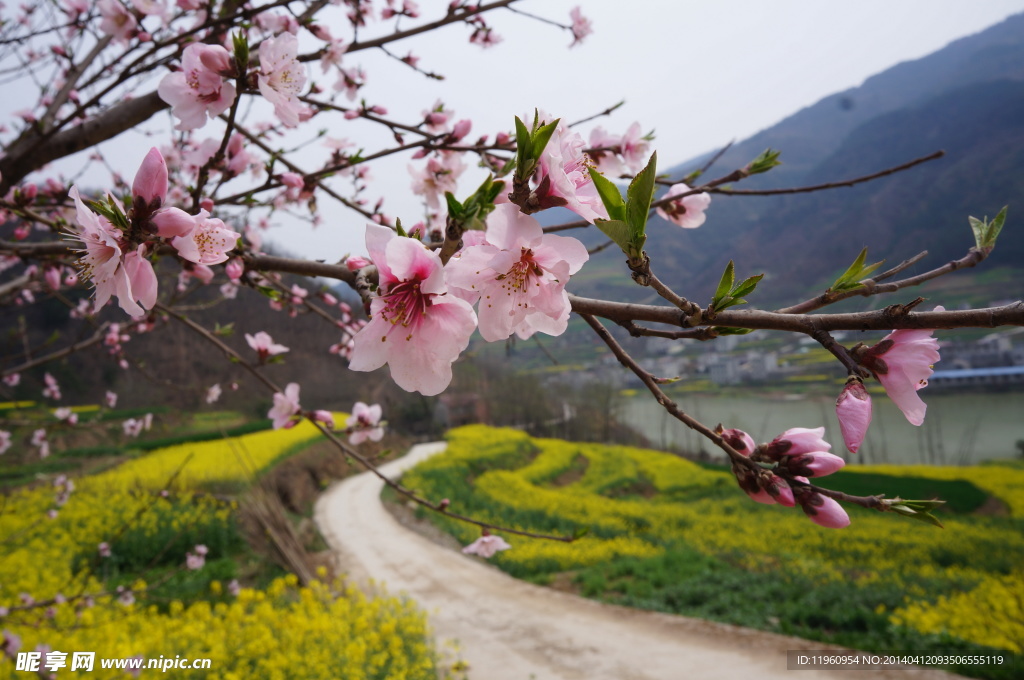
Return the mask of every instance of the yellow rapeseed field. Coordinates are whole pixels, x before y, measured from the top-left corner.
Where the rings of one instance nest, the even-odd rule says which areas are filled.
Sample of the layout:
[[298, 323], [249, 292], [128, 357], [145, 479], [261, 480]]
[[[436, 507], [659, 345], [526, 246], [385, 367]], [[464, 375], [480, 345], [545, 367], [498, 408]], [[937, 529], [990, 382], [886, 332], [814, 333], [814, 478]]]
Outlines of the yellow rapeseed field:
[[[183, 529], [211, 522], [225, 522], [234, 507], [199, 491], [210, 484], [249, 481], [288, 451], [321, 435], [306, 421], [291, 429], [263, 431], [231, 439], [177, 445], [128, 462], [105, 473], [73, 480], [76, 488], [64, 506], [57, 507], [52, 483], [10, 493], [0, 513], [0, 606], [8, 609], [0, 627], [21, 639], [21, 651], [31, 651], [41, 644], [54, 651], [96, 651], [97, 658], [160, 657], [210, 658], [209, 670], [172, 670], [175, 677], [220, 680], [307, 678], [399, 680], [436, 680], [436, 663], [423, 614], [404, 600], [384, 596], [370, 599], [339, 584], [299, 587], [292, 576], [276, 580], [265, 590], [243, 588], [236, 597], [228, 597], [222, 583], [212, 583], [214, 602], [149, 602], [142, 595], [134, 605], [121, 602], [99, 579], [103, 560], [98, 554], [98, 543], [112, 540], [126, 530], [144, 534], [167, 530], [166, 522]], [[0, 662], [0, 679], [23, 677], [9, 660]], [[89, 678], [125, 678], [125, 670], [101, 670], [98, 665]], [[127, 585], [132, 592], [143, 594], [147, 584], [141, 579]], [[25, 595], [46, 606], [25, 606]]]

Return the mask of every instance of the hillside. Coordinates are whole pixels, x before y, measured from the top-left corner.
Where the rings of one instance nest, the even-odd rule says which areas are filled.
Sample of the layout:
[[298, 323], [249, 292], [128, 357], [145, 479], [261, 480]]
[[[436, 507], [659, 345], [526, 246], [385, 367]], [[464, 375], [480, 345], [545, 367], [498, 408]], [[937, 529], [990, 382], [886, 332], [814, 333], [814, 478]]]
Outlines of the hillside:
[[[1004, 205], [1010, 204], [1010, 223], [987, 267], [1017, 268], [1024, 253], [1024, 235], [1012, 226], [1024, 200], [1024, 15], [1017, 15], [983, 32], [964, 38], [929, 56], [900, 64], [867, 80], [862, 86], [831, 95], [731, 148], [705, 177], [711, 179], [740, 167], [768, 147], [782, 150], [783, 165], [767, 174], [746, 180], [734, 188], [759, 189], [800, 186], [838, 181], [885, 169], [943, 148], [947, 156], [904, 173], [856, 187], [817, 193], [766, 197], [715, 197], [703, 228], [681, 234], [676, 227], [657, 218], [649, 226], [648, 250], [663, 278], [698, 300], [708, 297], [727, 260], [733, 257], [740, 273], [766, 272], [765, 302], [791, 299], [828, 285], [865, 245], [873, 256], [897, 262], [927, 248], [931, 255], [915, 271], [922, 271], [964, 254], [972, 242], [966, 216], [992, 216]], [[596, 272], [576, 290], [597, 294], [608, 285], [609, 271], [624, 272], [619, 253], [608, 251], [595, 258]], [[704, 162], [696, 159], [667, 170], [673, 176], [680, 177]], [[1019, 271], [1000, 277], [1005, 285], [1008, 276], [1018, 291], [1024, 277]]]

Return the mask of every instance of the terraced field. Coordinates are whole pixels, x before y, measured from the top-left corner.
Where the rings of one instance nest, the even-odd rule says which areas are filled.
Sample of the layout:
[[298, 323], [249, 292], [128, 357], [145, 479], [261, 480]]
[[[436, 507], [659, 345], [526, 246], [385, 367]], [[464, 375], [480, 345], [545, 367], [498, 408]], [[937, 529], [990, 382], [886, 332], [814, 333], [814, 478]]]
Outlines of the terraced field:
[[[950, 501], [942, 530], [865, 510], [852, 509], [853, 526], [841, 531], [820, 529], [795, 510], [755, 504], [739, 491], [730, 475], [660, 453], [620, 447], [532, 439], [517, 431], [471, 426], [450, 432], [449, 451], [418, 466], [404, 477], [405, 483], [433, 497], [449, 497], [453, 509], [516, 528], [583, 536], [571, 544], [506, 536], [513, 548], [492, 558], [497, 566], [515, 576], [620, 604], [695, 616], [871, 650], [954, 650], [1002, 654], [1006, 661], [1002, 666], [960, 667], [955, 671], [979, 677], [1011, 678], [1024, 676], [1024, 570], [1024, 470], [1013, 466], [855, 468], [830, 477], [836, 487], [862, 493], [862, 487], [913, 497], [942, 497]], [[477, 537], [477, 529], [442, 518], [435, 519], [465, 544]]]

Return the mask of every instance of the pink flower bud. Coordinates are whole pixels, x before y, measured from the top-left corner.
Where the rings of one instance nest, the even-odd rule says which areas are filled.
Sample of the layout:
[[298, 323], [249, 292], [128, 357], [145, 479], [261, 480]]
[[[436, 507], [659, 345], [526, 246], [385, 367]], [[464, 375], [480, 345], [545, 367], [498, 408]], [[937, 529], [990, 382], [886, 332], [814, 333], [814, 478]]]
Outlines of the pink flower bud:
[[447, 122], [448, 116], [444, 113], [433, 112], [426, 115], [425, 121], [428, 125], [435, 126], [443, 125]]
[[845, 461], [840, 457], [830, 453], [822, 452], [815, 452], [786, 457], [780, 464], [793, 473], [805, 477], [822, 477], [833, 473], [845, 466]]
[[351, 271], [356, 271], [372, 264], [367, 258], [360, 256], [349, 256], [346, 261], [346, 267]]
[[206, 197], [201, 199], [199, 205], [200, 209], [208, 212], [212, 212], [214, 208], [214, 201], [210, 198]]
[[813, 492], [808, 498], [800, 500], [801, 507], [811, 521], [825, 528], [844, 528], [850, 524], [850, 518], [841, 505], [834, 500]]
[[335, 422], [331, 412], [324, 410], [317, 410], [312, 413], [312, 418], [314, 421], [322, 423], [332, 430], [335, 428]]
[[750, 435], [743, 431], [736, 429], [726, 429], [721, 434], [724, 441], [735, 450], [739, 453], [748, 457], [753, 453], [756, 448], [756, 444]]
[[846, 384], [836, 402], [836, 412], [843, 438], [846, 446], [850, 452], [856, 453], [863, 441], [872, 419], [872, 404], [870, 396], [860, 380], [852, 380]]
[[222, 76], [229, 76], [233, 74], [235, 70], [234, 60], [232, 54], [224, 47], [217, 45], [205, 45], [204, 43], [199, 51], [199, 60], [204, 67]]
[[178, 208], [171, 207], [162, 209], [153, 216], [152, 221], [157, 229], [157, 235], [166, 238], [171, 238], [188, 235], [195, 227], [196, 223], [195, 218]]
[[61, 276], [62, 272], [60, 267], [49, 267], [44, 273], [44, 277], [47, 284], [52, 290], [56, 290], [60, 288], [61, 282]]
[[831, 445], [822, 438], [824, 427], [810, 429], [806, 428], [792, 428], [775, 438], [766, 448], [766, 455], [773, 460], [779, 460], [782, 455], [793, 456], [816, 452], [827, 452], [831, 450]]
[[159, 150], [155, 146], [148, 153], [144, 159], [134, 179], [132, 193], [135, 200], [147, 205], [152, 209], [160, 206], [165, 201], [168, 185], [168, 172], [165, 160]]
[[452, 141], [457, 141], [462, 139], [470, 132], [472, 125], [472, 120], [464, 119], [457, 122], [454, 126], [451, 135]]
[[280, 175], [281, 182], [285, 185], [294, 188], [302, 189], [304, 182], [302, 175], [292, 172], [287, 172]]
[[241, 259], [236, 257], [231, 259], [225, 266], [226, 275], [233, 281], [238, 281], [244, 273], [244, 264]]

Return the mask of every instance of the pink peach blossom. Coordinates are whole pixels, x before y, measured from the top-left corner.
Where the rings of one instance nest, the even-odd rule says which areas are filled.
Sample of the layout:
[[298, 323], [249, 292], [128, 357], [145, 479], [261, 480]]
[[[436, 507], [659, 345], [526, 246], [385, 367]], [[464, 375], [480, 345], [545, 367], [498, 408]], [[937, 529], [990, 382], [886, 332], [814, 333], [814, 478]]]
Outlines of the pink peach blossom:
[[[873, 372], [892, 400], [900, 409], [911, 424], [919, 426], [924, 422], [927, 406], [916, 393], [927, 385], [927, 380], [933, 373], [933, 364], [939, 361], [938, 341], [932, 336], [933, 330], [918, 330], [900, 329], [889, 334], [881, 341], [863, 353], [861, 363]], [[943, 311], [943, 307], [936, 307], [936, 311]]]
[[77, 187], [73, 186], [68, 195], [75, 201], [77, 221], [81, 227], [81, 231], [71, 231], [69, 235], [82, 243], [83, 248], [71, 248], [81, 254], [77, 264], [83, 275], [92, 282], [95, 289], [95, 301], [94, 312], [103, 307], [112, 296], [116, 296], [122, 309], [132, 317], [143, 316], [146, 307], [151, 307], [155, 303], [157, 282], [152, 266], [143, 256], [142, 246], [135, 252], [124, 255], [121, 244], [121, 232], [107, 220], [89, 210], [81, 199]]
[[620, 141], [620, 153], [624, 162], [632, 172], [636, 173], [642, 170], [646, 163], [649, 155], [650, 141], [642, 135], [642, 129], [639, 122], [634, 122], [627, 130]]
[[96, 6], [103, 18], [100, 24], [100, 30], [107, 34], [112, 36], [115, 41], [124, 43], [128, 42], [138, 27], [138, 22], [132, 12], [118, 0], [97, 0]]
[[566, 330], [571, 307], [564, 288], [570, 276], [578, 271], [589, 257], [585, 246], [574, 238], [545, 234], [537, 220], [524, 214], [514, 204], [500, 204], [487, 219], [486, 244], [464, 248], [460, 256], [449, 261], [446, 278], [450, 286], [466, 291], [479, 298], [479, 324], [482, 337], [489, 342], [504, 339], [514, 333], [526, 338], [538, 331], [557, 336]]
[[256, 351], [261, 363], [271, 356], [288, 352], [289, 348], [283, 345], [275, 343], [267, 332], [260, 331], [253, 335], [246, 333], [245, 336], [247, 342], [252, 349]]
[[433, 157], [429, 159], [425, 168], [418, 170], [412, 165], [407, 166], [413, 177], [412, 190], [414, 194], [424, 196], [429, 209], [435, 212], [439, 211], [441, 207], [441, 198], [447, 192], [456, 192], [458, 179], [467, 167], [458, 154], [444, 154], [439, 158]]
[[[706, 220], [705, 210], [710, 206], [711, 198], [709, 194], [701, 192], [661, 206], [656, 209], [657, 214], [664, 219], [672, 222], [683, 228], [687, 229], [700, 227]], [[679, 183], [672, 186], [663, 198], [673, 197], [690, 191], [690, 187], [684, 183]]]
[[298, 46], [296, 37], [290, 33], [284, 33], [274, 38], [265, 39], [259, 46], [260, 70], [258, 78], [258, 86], [262, 95], [274, 105], [275, 113], [286, 127], [296, 127], [302, 116], [308, 114], [308, 109], [300, 104], [298, 98], [306, 82], [305, 67], [297, 60]]
[[371, 320], [355, 335], [350, 364], [351, 370], [370, 371], [388, 364], [394, 381], [403, 389], [430, 396], [442, 392], [452, 380], [452, 364], [467, 346], [477, 320], [471, 306], [465, 301], [448, 294], [440, 257], [416, 240], [398, 236], [388, 228], [368, 223], [366, 229], [366, 245], [379, 273], [378, 295], [371, 301]]
[[597, 218], [608, 219], [608, 214], [588, 172], [592, 162], [584, 151], [586, 144], [580, 135], [570, 130], [564, 123], [560, 122], [538, 160], [537, 187], [536, 192], [542, 207], [564, 206], [592, 224]]
[[496, 535], [484, 534], [473, 542], [462, 549], [463, 554], [474, 554], [484, 558], [490, 558], [499, 551], [510, 549], [511, 545], [506, 542], [502, 537]]
[[172, 106], [172, 114], [180, 120], [175, 128], [179, 130], [190, 130], [202, 127], [206, 124], [208, 116], [214, 118], [228, 109], [237, 95], [234, 85], [225, 81], [220, 69], [227, 70], [233, 67], [231, 54], [222, 46], [194, 43], [186, 46], [182, 56], [182, 71], [170, 73], [163, 78], [157, 88], [160, 98]]
[[293, 420], [293, 416], [300, 412], [301, 407], [299, 401], [300, 386], [296, 383], [289, 383], [286, 387], [284, 394], [278, 392], [273, 395], [274, 405], [268, 412], [267, 417], [272, 419], [274, 429], [287, 428], [295, 424]]
[[48, 372], [44, 374], [44, 381], [46, 386], [42, 391], [43, 396], [58, 401], [62, 398], [60, 387], [58, 381]]
[[234, 249], [241, 234], [229, 229], [221, 219], [211, 218], [206, 210], [200, 210], [199, 214], [194, 217], [194, 228], [186, 234], [174, 238], [171, 243], [181, 257], [192, 262], [203, 265], [219, 264], [228, 260], [228, 252]]
[[213, 385], [209, 388], [208, 388], [205, 400], [207, 404], [212, 404], [218, 401], [222, 393], [222, 389], [218, 383]]
[[356, 402], [347, 421], [347, 427], [350, 431], [349, 443], [355, 445], [361, 444], [367, 439], [376, 442], [381, 440], [384, 434], [384, 429], [379, 425], [382, 415], [382, 407], [378, 404], [369, 406], [363, 402]]
[[593, 32], [591, 21], [583, 15], [579, 6], [575, 6], [570, 12], [570, 16], [572, 21], [570, 29], [573, 35], [573, 41], [569, 47], [573, 47], [582, 42], [582, 40]]
[[595, 164], [598, 171], [607, 176], [616, 177], [624, 173], [625, 166], [617, 152], [621, 147], [621, 138], [615, 136], [606, 131], [601, 125], [591, 129], [589, 140], [590, 151], [587, 153]]

